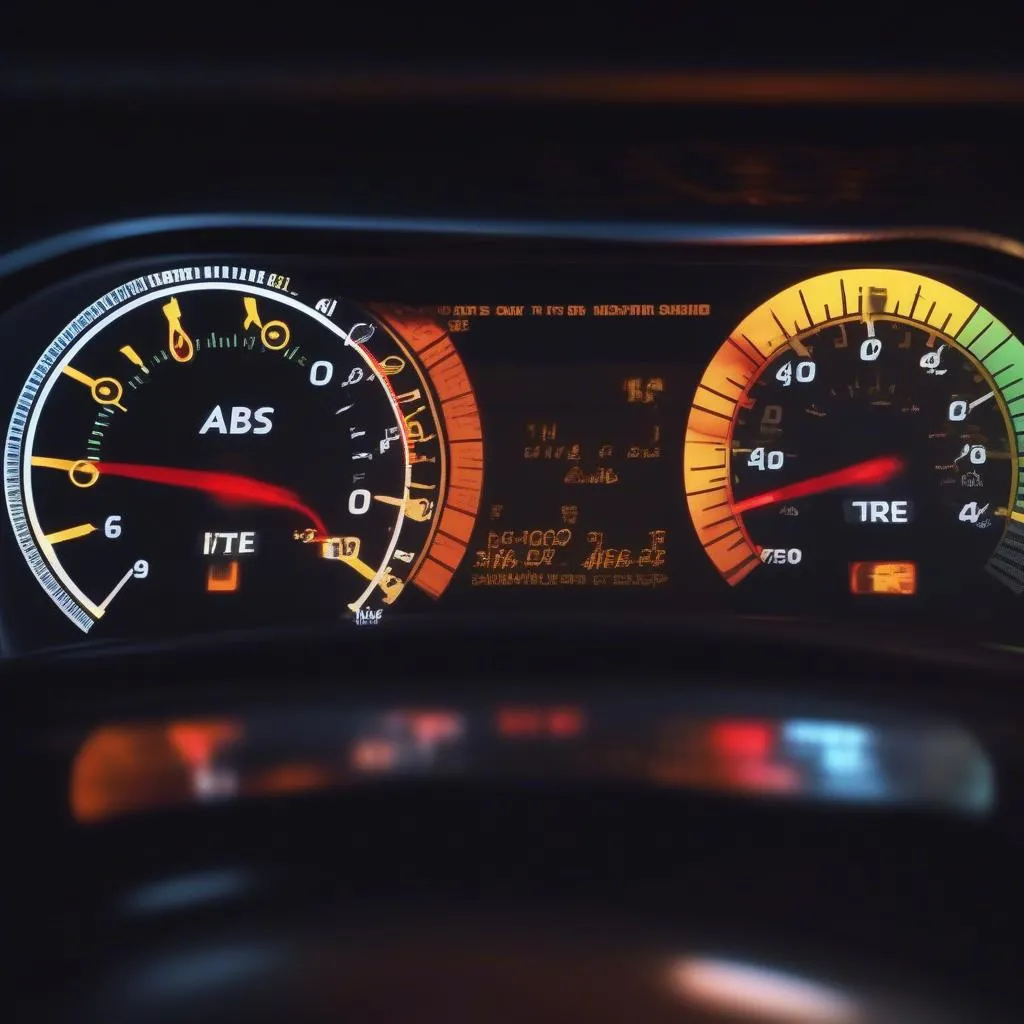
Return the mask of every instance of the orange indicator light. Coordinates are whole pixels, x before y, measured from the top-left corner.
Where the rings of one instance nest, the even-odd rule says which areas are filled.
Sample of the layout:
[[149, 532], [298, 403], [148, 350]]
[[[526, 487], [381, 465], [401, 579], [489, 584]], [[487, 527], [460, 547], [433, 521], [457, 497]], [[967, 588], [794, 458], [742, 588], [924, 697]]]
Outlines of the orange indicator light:
[[855, 562], [850, 564], [850, 592], [856, 595], [873, 594], [910, 596], [916, 592], [916, 562]]
[[354, 746], [351, 752], [351, 760], [353, 768], [357, 771], [366, 773], [377, 772], [385, 772], [393, 768], [397, 762], [398, 752], [396, 745], [391, 741], [370, 737], [359, 740]]
[[239, 590], [239, 566], [236, 559], [226, 564], [215, 564], [208, 567], [207, 573], [206, 588], [208, 592], [233, 592]]

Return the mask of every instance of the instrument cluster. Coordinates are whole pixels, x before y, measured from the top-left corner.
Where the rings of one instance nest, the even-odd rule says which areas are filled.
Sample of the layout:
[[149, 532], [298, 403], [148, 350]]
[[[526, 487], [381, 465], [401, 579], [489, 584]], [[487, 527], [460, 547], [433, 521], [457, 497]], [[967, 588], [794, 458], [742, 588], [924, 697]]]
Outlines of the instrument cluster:
[[295, 256], [296, 246], [176, 249], [165, 238], [162, 249], [112, 263], [88, 252], [72, 274], [37, 268], [32, 291], [20, 293], [8, 279], [0, 319], [0, 396], [5, 410], [4, 491], [8, 522], [0, 548], [4, 629], [8, 653], [96, 639], [141, 639], [286, 626], [374, 625], [394, 615], [618, 612], [643, 615], [724, 613], [920, 620], [945, 629], [960, 624], [1012, 643], [1024, 593], [1024, 502], [1019, 479], [1024, 437], [1024, 300], [1012, 281], [968, 272], [963, 265], [805, 247], [797, 253], [735, 251], [568, 259], [356, 259], [348, 252]]

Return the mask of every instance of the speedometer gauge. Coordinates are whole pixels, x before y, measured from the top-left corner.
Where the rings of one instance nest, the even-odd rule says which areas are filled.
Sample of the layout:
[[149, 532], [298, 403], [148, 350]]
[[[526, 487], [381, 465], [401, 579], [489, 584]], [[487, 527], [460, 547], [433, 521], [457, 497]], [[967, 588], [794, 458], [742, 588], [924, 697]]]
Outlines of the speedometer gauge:
[[1024, 502], [1018, 490], [1018, 456], [1024, 424], [1024, 347], [1012, 331], [978, 303], [938, 281], [895, 269], [867, 269], [830, 273], [803, 282], [771, 298], [742, 321], [718, 351], [698, 386], [687, 427], [683, 468], [688, 505], [704, 549], [727, 582], [737, 585], [755, 571], [821, 595], [841, 588], [855, 595], [910, 595], [922, 588], [935, 595], [953, 594], [983, 568], [1016, 593], [1024, 592]]
[[82, 631], [113, 620], [116, 633], [330, 621], [345, 616], [377, 617], [412, 584], [435, 596], [443, 590], [463, 553], [479, 495], [481, 464], [479, 421], [469, 381], [442, 328], [329, 297], [306, 303], [286, 276], [225, 266], [196, 266], [140, 277], [105, 295], [76, 318], [48, 347], [23, 389], [7, 438], [5, 480], [9, 516], [28, 564], [52, 599]]

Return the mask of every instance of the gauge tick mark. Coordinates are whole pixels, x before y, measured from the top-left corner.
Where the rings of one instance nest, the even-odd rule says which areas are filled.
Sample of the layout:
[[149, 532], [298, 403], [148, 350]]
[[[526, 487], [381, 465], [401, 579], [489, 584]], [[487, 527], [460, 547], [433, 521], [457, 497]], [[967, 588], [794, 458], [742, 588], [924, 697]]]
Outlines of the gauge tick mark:
[[110, 604], [132, 577], [136, 571], [133, 565], [118, 582], [103, 601], [97, 607], [97, 611], [98, 617], [102, 617]]

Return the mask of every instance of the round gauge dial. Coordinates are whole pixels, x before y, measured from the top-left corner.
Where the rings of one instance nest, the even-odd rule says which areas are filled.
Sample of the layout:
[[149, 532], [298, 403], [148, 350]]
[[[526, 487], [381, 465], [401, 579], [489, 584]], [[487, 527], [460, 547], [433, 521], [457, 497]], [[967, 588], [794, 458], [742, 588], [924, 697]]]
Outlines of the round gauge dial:
[[1024, 344], [979, 304], [938, 281], [896, 270], [851, 270], [810, 279], [772, 298], [738, 325], [703, 376], [688, 421], [683, 471], [689, 507], [705, 550], [728, 583], [738, 584], [756, 570], [813, 594], [908, 595], [923, 591], [940, 598], [953, 593], [984, 568], [1017, 593], [1024, 589], [1024, 506], [1018, 494], [1018, 415], [1024, 416]]
[[[437, 596], [459, 562], [479, 493], [479, 421], [465, 371], [440, 328], [417, 321], [402, 325], [341, 299], [322, 299], [310, 306], [289, 289], [290, 279], [274, 275], [272, 287], [241, 270], [196, 267], [193, 274], [152, 274], [114, 290], [71, 323], [45, 353], [25, 386], [7, 438], [6, 493], [12, 524], [28, 563], [55, 603], [84, 631], [101, 622], [116, 632], [158, 632], [374, 617], [397, 600], [410, 582]], [[429, 374], [418, 350], [442, 345], [430, 358], [444, 372]], [[447, 504], [453, 473], [459, 481], [460, 510]], [[451, 425], [462, 448], [450, 443]]]

